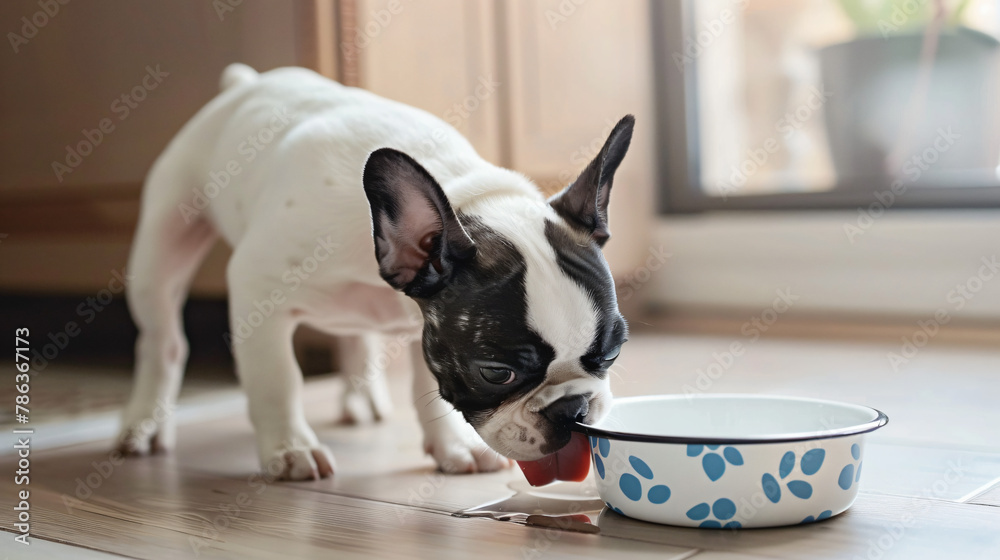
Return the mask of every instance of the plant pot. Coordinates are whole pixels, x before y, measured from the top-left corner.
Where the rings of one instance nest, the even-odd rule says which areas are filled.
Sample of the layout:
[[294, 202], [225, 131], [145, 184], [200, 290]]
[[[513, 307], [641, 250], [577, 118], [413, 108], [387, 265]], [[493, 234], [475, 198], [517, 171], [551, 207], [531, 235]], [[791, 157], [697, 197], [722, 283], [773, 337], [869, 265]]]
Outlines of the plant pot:
[[[904, 124], [918, 80], [923, 33], [865, 37], [820, 49], [819, 55], [823, 85], [831, 97], [824, 107], [827, 136], [840, 188], [879, 188], [898, 178], [908, 184], [944, 186], [985, 186], [998, 184], [997, 169], [1000, 150], [1000, 42], [987, 34], [961, 27], [940, 36], [923, 110], [914, 114], [916, 121]], [[893, 170], [886, 159], [900, 143], [902, 137], [904, 144], [902, 164]]]

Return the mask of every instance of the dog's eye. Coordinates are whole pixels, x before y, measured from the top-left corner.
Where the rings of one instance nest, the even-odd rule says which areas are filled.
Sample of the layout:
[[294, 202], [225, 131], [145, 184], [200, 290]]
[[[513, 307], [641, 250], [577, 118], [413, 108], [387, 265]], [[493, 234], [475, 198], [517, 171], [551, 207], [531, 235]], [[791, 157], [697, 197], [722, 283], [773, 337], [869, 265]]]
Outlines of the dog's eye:
[[498, 384], [508, 384], [514, 381], [515, 377], [515, 373], [511, 369], [505, 368], [481, 367], [480, 372], [484, 379], [491, 383]]
[[621, 350], [621, 346], [619, 345], [607, 353], [602, 357], [602, 367], [607, 367], [611, 365], [619, 355]]

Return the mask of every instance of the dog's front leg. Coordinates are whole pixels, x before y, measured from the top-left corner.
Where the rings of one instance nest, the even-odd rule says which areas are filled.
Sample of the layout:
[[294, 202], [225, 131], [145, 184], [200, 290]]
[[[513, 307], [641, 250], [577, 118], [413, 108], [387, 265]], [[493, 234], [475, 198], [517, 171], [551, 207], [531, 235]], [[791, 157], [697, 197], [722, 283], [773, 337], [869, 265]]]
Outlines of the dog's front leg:
[[423, 444], [425, 452], [433, 457], [442, 471], [448, 473], [492, 472], [510, 466], [512, 462], [488, 447], [457, 410], [439, 396], [437, 381], [429, 370], [419, 343], [411, 344], [413, 364], [413, 396], [424, 437]]
[[249, 412], [256, 434], [259, 456], [265, 472], [274, 477], [290, 480], [317, 479], [333, 474], [334, 464], [330, 450], [319, 442], [306, 420], [302, 401], [303, 383], [301, 372], [295, 359], [292, 344], [292, 337], [296, 324], [289, 310], [277, 308], [266, 318], [254, 304], [255, 301], [267, 301], [267, 295], [255, 298], [247, 292], [230, 285], [230, 304], [233, 334], [233, 351], [239, 376], [248, 398]]

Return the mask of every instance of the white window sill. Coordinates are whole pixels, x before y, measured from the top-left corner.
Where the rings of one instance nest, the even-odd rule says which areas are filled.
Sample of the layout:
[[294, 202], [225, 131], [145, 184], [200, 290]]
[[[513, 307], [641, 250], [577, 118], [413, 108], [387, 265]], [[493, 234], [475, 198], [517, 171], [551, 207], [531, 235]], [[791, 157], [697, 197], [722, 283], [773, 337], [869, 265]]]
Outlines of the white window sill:
[[878, 217], [866, 228], [859, 227], [857, 212], [781, 212], [712, 214], [662, 217], [654, 229], [652, 248], [663, 246], [670, 255], [662, 269], [648, 277], [648, 285], [640, 288], [646, 303], [667, 307], [760, 309], [771, 307], [779, 290], [788, 290], [797, 297], [790, 309], [794, 314], [833, 312], [841, 314], [909, 316], [919, 318], [1000, 320], [1000, 230], [1000, 210], [978, 211], [898, 211]]

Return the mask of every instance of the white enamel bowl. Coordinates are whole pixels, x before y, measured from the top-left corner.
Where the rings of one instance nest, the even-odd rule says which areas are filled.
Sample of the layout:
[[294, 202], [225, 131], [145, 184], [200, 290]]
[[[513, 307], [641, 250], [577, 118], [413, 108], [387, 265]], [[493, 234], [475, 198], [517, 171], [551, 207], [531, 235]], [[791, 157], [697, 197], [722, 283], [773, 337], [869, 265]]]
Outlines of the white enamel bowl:
[[613, 511], [636, 519], [678, 526], [709, 528], [743, 528], [784, 526], [823, 520], [845, 511], [856, 498], [863, 459], [865, 434], [886, 425], [888, 417], [873, 408], [824, 400], [758, 395], [666, 395], [616, 399], [609, 414], [595, 425], [578, 424], [578, 429], [589, 435], [595, 479], [601, 497]]

